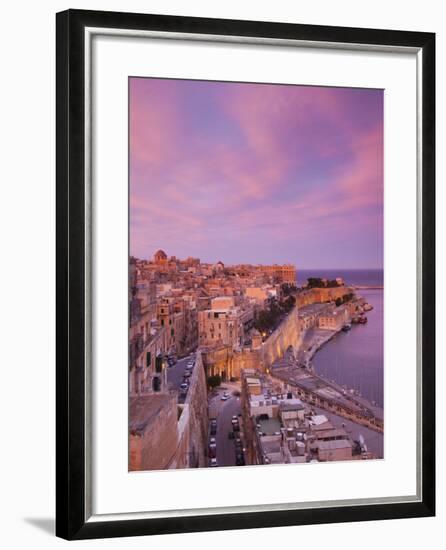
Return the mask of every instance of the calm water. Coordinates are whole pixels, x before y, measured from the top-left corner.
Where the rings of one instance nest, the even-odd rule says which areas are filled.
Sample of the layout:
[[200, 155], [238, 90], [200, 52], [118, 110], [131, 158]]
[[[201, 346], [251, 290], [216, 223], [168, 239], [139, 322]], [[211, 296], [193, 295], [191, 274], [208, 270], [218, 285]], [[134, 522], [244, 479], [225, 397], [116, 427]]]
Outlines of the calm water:
[[[350, 388], [358, 389], [363, 396], [383, 406], [383, 290], [362, 290], [357, 293], [362, 296], [375, 308], [371, 311], [366, 313], [369, 322], [364, 325], [353, 325], [351, 331], [346, 333], [342, 332], [337, 335], [317, 352], [312, 361], [316, 373], [323, 375], [327, 378]], [[356, 284], [383, 284], [374, 282], [362, 283], [356, 282]], [[353, 283], [353, 281], [345, 277], [346, 282]]]
[[363, 286], [383, 286], [383, 269], [361, 269], [353, 270], [331, 269], [319, 270], [316, 269], [312, 270], [297, 270], [297, 281], [299, 286], [305, 283], [309, 277], [317, 277], [329, 279], [334, 279], [337, 277], [342, 277], [347, 285], [348, 284]]

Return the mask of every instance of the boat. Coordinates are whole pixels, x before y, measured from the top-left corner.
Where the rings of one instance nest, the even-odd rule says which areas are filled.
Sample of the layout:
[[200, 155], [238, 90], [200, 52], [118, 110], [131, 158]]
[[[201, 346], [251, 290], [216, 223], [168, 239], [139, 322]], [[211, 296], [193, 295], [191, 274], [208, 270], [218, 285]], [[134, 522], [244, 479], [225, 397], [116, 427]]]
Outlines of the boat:
[[345, 324], [342, 328], [342, 331], [345, 332], [347, 332], [351, 330], [351, 328], [352, 328], [350, 323]]
[[367, 303], [365, 303], [363, 307], [364, 311], [370, 311], [374, 308], [373, 307], [371, 304]]

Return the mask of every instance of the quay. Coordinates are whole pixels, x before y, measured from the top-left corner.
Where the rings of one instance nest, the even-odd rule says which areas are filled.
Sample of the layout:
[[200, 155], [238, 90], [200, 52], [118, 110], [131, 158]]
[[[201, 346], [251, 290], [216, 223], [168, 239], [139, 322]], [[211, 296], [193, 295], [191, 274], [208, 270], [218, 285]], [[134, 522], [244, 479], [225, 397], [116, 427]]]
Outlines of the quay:
[[356, 290], [383, 290], [385, 286], [381, 285], [353, 285], [350, 287]]
[[[282, 359], [275, 362], [271, 367], [270, 375], [285, 384], [285, 389], [292, 389], [302, 401], [335, 414], [380, 433], [383, 433], [384, 428], [383, 409], [364, 398], [351, 393], [349, 390], [314, 373], [310, 367], [300, 365], [291, 353], [286, 353]], [[330, 339], [326, 338], [324, 343]]]

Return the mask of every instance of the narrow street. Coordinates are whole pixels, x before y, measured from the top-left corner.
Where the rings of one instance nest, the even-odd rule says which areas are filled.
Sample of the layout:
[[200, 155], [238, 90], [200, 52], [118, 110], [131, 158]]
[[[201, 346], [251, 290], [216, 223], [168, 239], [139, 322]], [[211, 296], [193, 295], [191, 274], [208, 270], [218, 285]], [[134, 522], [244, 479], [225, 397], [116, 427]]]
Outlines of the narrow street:
[[[209, 418], [217, 418], [217, 433], [215, 437], [217, 448], [217, 458], [218, 466], [236, 466], [236, 461], [234, 440], [229, 438], [229, 433], [232, 432], [232, 416], [241, 413], [241, 407], [240, 398], [232, 394], [235, 388], [228, 385], [225, 391], [225, 386], [218, 390], [218, 394], [211, 398], [209, 404]], [[221, 397], [226, 390], [230, 397], [227, 401], [222, 401]]]
[[[167, 380], [169, 389], [179, 391], [181, 383], [183, 382], [183, 378], [188, 361], [194, 360], [194, 354], [191, 355], [178, 360], [176, 364], [168, 368], [167, 373]], [[184, 403], [184, 397], [178, 396], [178, 403]]]

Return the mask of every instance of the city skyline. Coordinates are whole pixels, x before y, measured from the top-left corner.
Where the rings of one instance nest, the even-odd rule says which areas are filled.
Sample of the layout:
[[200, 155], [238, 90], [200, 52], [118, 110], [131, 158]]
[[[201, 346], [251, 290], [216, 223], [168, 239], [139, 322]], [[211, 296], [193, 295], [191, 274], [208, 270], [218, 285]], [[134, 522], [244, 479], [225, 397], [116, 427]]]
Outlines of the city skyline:
[[[201, 258], [198, 258], [201, 264], [212, 265], [221, 262], [226, 266], [250, 265], [252, 266], [277, 265], [291, 265], [295, 267], [300, 271], [315, 271], [320, 270], [321, 272], [328, 271], [334, 271], [338, 270], [347, 271], [383, 271], [383, 268], [371, 268], [367, 267], [355, 268], [323, 267], [301, 267], [291, 262], [284, 261], [280, 263], [278, 262], [263, 263], [255, 262], [249, 263], [244, 261], [236, 263], [225, 262], [220, 258], [216, 258], [205, 260]], [[167, 251], [160, 247], [159, 247], [154, 253], [160, 251], [165, 252], [168, 258], [173, 257], [180, 261], [186, 260], [190, 258], [195, 258], [194, 256], [181, 256], [170, 251]], [[153, 259], [153, 253], [143, 256], [130, 256], [136, 259], [151, 262]]]
[[136, 78], [130, 80], [130, 254], [140, 258], [147, 258], [160, 247], [170, 255], [199, 257], [203, 262], [221, 261], [226, 264], [294, 264], [300, 269], [383, 269], [383, 91], [379, 90]]

